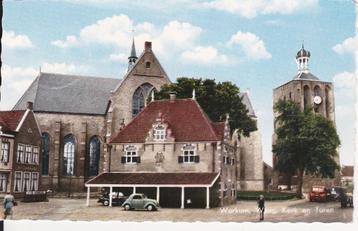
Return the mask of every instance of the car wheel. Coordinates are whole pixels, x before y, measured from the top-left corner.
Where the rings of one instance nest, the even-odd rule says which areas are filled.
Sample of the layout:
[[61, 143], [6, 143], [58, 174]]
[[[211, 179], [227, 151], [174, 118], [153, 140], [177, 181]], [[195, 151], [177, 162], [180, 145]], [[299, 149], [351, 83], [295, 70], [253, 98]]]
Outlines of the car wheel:
[[103, 200], [103, 205], [105, 206], [109, 206], [109, 201], [105, 200], [104, 202]]
[[148, 211], [153, 211], [154, 210], [154, 206], [152, 205], [148, 205], [147, 208]]
[[130, 205], [129, 204], [125, 204], [127, 205], [124, 205], [124, 209], [127, 211], [131, 209]]

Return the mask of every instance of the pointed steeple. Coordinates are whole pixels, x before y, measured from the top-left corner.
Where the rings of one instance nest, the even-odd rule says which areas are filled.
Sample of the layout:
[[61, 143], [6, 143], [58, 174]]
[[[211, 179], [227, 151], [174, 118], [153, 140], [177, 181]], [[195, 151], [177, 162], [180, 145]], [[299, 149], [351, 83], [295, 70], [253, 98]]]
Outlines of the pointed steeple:
[[135, 43], [134, 37], [133, 37], [131, 49], [130, 56], [128, 58], [129, 62], [128, 63], [128, 71], [133, 67], [135, 63], [138, 58], [136, 54]]

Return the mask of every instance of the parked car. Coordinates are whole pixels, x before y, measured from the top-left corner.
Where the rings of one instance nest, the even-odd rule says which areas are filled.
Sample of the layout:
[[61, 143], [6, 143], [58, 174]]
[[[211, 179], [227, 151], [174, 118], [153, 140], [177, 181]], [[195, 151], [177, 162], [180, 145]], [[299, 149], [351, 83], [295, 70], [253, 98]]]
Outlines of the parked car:
[[329, 200], [330, 195], [330, 191], [327, 187], [323, 186], [312, 186], [312, 188], [309, 194], [309, 199], [311, 202], [316, 201], [325, 202]]
[[147, 196], [143, 194], [135, 193], [137, 194], [131, 194], [125, 202], [124, 202], [122, 206], [123, 206], [125, 210], [129, 210], [133, 209], [138, 210], [144, 210], [153, 211], [159, 209], [159, 204], [156, 200], [147, 198]]
[[345, 193], [341, 195], [340, 200], [341, 204], [341, 208], [345, 208], [349, 206], [349, 207], [353, 207], [353, 194], [351, 193]]
[[[124, 196], [123, 193], [119, 192], [112, 192], [112, 206], [116, 206], [116, 205], [120, 206], [124, 203], [123, 202], [128, 198]], [[103, 192], [99, 198], [97, 202], [100, 203], [101, 203], [105, 206], [109, 206], [109, 193], [107, 192]]]

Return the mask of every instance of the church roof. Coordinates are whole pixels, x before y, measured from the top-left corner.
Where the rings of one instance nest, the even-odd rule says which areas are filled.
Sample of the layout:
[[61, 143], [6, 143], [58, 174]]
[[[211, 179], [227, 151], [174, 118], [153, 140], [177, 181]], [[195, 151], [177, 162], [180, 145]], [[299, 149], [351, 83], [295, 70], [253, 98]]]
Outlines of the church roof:
[[63, 113], [86, 114], [102, 115], [106, 113], [111, 91], [119, 84], [120, 80], [116, 79], [96, 77], [57, 74], [53, 73], [45, 73], [41, 72], [13, 108], [13, 110], [21, 110], [26, 109], [26, 103], [29, 101], [33, 102], [33, 108], [34, 112], [52, 112]]
[[168, 124], [168, 128], [172, 130], [172, 135], [175, 139], [176, 142], [214, 141], [218, 141], [222, 140], [223, 134], [224, 131], [219, 131], [225, 128], [219, 123], [213, 124], [206, 115], [195, 100], [189, 99], [177, 99], [175, 100], [161, 100], [152, 102], [141, 112], [126, 126], [118, 133], [112, 137], [110, 143], [144, 143], [149, 132], [159, 113], [161, 113], [164, 122]]
[[297, 74], [294, 78], [296, 80], [319, 80], [319, 78], [314, 75], [313, 74], [309, 72], [305, 73], [306, 72], [301, 72]]
[[244, 92], [243, 93], [239, 93], [239, 95], [242, 99], [242, 102], [246, 107], [248, 111], [248, 115], [251, 117], [256, 117], [253, 107], [249, 98], [249, 97], [248, 93]]
[[0, 111], [0, 124], [1, 128], [0, 130], [3, 132], [13, 132], [15, 131], [24, 115], [25, 111], [26, 110], [20, 110], [18, 111]]

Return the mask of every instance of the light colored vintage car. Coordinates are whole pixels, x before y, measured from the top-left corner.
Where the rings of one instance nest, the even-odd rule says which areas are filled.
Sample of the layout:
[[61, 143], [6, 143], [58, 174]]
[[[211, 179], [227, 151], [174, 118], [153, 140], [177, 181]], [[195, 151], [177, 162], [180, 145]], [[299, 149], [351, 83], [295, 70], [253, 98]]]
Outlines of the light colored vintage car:
[[156, 200], [147, 198], [147, 196], [143, 194], [135, 193], [136, 194], [131, 194], [123, 204], [122, 206], [123, 206], [125, 210], [129, 210], [133, 209], [140, 210], [144, 210], [153, 211], [158, 209], [159, 208], [159, 204]]

